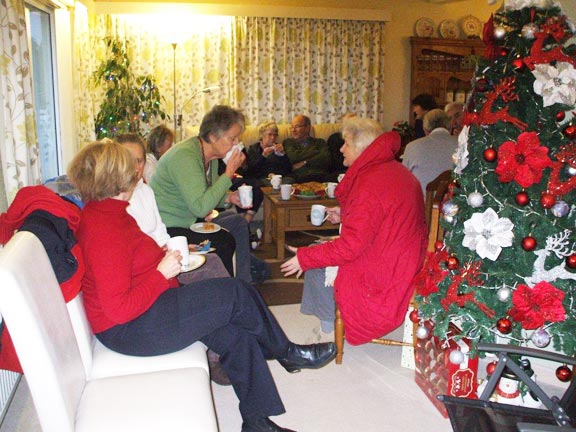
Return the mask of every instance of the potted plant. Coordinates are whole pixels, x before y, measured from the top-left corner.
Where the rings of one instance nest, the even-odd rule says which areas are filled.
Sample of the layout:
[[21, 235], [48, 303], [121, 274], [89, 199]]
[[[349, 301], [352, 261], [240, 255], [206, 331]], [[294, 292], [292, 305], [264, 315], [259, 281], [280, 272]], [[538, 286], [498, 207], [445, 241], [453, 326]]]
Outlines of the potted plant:
[[95, 120], [95, 131], [98, 139], [114, 136], [118, 134], [130, 132], [143, 134], [142, 129], [143, 124], [148, 124], [157, 117], [163, 120], [170, 117], [159, 107], [164, 98], [160, 94], [154, 79], [151, 75], [135, 75], [130, 68], [130, 60], [127, 41], [122, 41], [108, 36], [105, 40], [107, 55], [93, 74], [93, 82], [96, 87], [103, 86], [104, 94], [104, 99], [100, 105], [100, 109]]

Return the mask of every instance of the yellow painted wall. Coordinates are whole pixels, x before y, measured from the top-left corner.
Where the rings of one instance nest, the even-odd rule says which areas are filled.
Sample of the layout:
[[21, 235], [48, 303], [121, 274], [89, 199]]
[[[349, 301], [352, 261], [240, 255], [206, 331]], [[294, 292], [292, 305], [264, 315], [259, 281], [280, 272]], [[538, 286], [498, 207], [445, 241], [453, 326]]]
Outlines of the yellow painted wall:
[[[435, 4], [422, 0], [315, 0], [309, 14], [318, 18], [317, 14], [324, 8], [337, 9], [341, 8], [355, 9], [364, 13], [366, 9], [377, 10], [389, 20], [386, 29], [386, 62], [384, 79], [386, 99], [384, 106], [385, 117], [384, 126], [389, 129], [396, 120], [408, 120], [410, 104], [410, 50], [409, 37], [414, 35], [414, 24], [419, 17], [429, 17], [438, 25], [444, 19], [460, 20], [467, 15], [472, 15], [484, 22], [498, 8], [501, 2], [489, 7], [487, 0], [466, 0], [454, 1], [444, 4]], [[190, 5], [206, 6], [211, 9], [210, 13], [217, 13], [220, 9], [222, 14], [232, 10], [237, 13], [239, 6], [245, 6], [251, 13], [258, 14], [255, 9], [266, 16], [268, 11], [277, 11], [279, 6], [286, 6], [300, 14], [310, 6], [310, 0], [230, 0], [194, 1], [176, 0], [171, 3], [179, 3]], [[96, 12], [111, 13], [116, 8], [120, 11], [128, 6], [131, 13], [150, 10], [150, 5], [161, 3], [152, 1], [148, 2], [129, 1], [102, 1], [84, 0], [95, 7]], [[576, 0], [559, 0], [571, 20], [576, 21]], [[166, 1], [161, 7], [166, 11]], [[286, 13], [285, 7], [282, 13]]]

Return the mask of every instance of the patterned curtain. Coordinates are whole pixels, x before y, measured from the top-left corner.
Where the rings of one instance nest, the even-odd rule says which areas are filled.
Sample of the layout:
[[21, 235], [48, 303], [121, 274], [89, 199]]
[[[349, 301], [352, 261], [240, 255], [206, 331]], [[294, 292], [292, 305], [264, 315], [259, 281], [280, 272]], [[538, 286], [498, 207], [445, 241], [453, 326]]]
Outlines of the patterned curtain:
[[3, 100], [0, 110], [4, 132], [0, 145], [0, 158], [4, 183], [3, 193], [9, 205], [20, 187], [41, 184], [39, 149], [36, 133], [31, 70], [29, 49], [27, 43], [24, 0], [5, 0], [0, 3], [0, 90]]
[[235, 42], [233, 89], [236, 105], [242, 107], [254, 124], [272, 118], [279, 122], [290, 122], [295, 113], [303, 113], [311, 117], [313, 122], [336, 122], [345, 112], [355, 112], [359, 115], [382, 120], [384, 53], [384, 22], [374, 22], [307, 19], [238, 17], [235, 22], [234, 44]]
[[[309, 115], [314, 123], [337, 122], [342, 114], [353, 111], [360, 115], [382, 120], [384, 52], [384, 22], [278, 18], [196, 16], [174, 17], [164, 23], [162, 15], [151, 15], [99, 15], [94, 18], [94, 27], [91, 31], [91, 48], [82, 47], [87, 62], [76, 64], [85, 80], [105, 57], [103, 37], [113, 36], [129, 42], [132, 63], [135, 73], [153, 75], [164, 99], [162, 109], [172, 118], [165, 123], [173, 128], [173, 116], [183, 114], [182, 127], [198, 126], [205, 112], [218, 102], [242, 108], [249, 124], [256, 124], [272, 118], [279, 122], [290, 122], [293, 115], [300, 112]], [[87, 109], [78, 110], [81, 114], [81, 130], [93, 130], [93, 115], [98, 112], [99, 102], [94, 102], [91, 116]], [[101, 101], [102, 91], [92, 90], [92, 101]], [[201, 94], [200, 90], [218, 85], [219, 91]], [[176, 86], [176, 109], [174, 109], [174, 82]], [[176, 77], [174, 81], [174, 54], [176, 58]], [[178, 27], [186, 33], [172, 31]], [[175, 52], [171, 42], [177, 42]], [[77, 104], [88, 102], [78, 100]]]
[[[91, 73], [96, 67], [96, 63], [91, 44], [90, 31], [90, 21], [87, 8], [80, 1], [76, 1], [73, 13], [73, 18], [72, 43], [74, 71], [73, 77], [75, 89], [89, 89], [91, 86]], [[94, 141], [96, 137], [95, 132], [94, 120], [97, 107], [94, 98], [86, 97], [86, 91], [78, 91], [74, 93], [74, 100], [73, 100], [76, 124], [75, 149], [77, 151], [85, 144]]]
[[[182, 23], [173, 22], [161, 24], [162, 16], [126, 15], [101, 15], [96, 17], [94, 37], [96, 60], [93, 71], [105, 57], [103, 38], [109, 36], [128, 41], [132, 68], [136, 74], [152, 74], [164, 99], [162, 108], [170, 117], [166, 125], [173, 128], [174, 114], [183, 116], [182, 126], [199, 125], [205, 112], [217, 103], [231, 104], [228, 93], [230, 77], [231, 38], [232, 17], [190, 16]], [[167, 34], [165, 27], [180, 25], [183, 32]], [[208, 87], [219, 87], [219, 91], [201, 94], [200, 90]], [[174, 81], [174, 54], [176, 59], [176, 75]], [[176, 111], [174, 105], [174, 92], [176, 96]], [[171, 42], [176, 42], [175, 52]], [[100, 100], [96, 94], [96, 100]]]

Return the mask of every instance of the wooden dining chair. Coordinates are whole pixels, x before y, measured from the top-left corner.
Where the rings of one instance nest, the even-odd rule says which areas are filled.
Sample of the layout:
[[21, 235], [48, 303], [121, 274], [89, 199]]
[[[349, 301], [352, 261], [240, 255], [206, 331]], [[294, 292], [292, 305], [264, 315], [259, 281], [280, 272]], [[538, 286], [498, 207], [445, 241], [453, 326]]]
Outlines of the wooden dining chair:
[[[425, 209], [426, 221], [429, 228], [427, 251], [433, 251], [435, 242], [443, 238], [444, 231], [440, 223], [441, 212], [440, 211], [441, 204], [448, 190], [448, 186], [450, 182], [452, 171], [448, 170], [442, 173], [426, 186]], [[336, 364], [341, 364], [343, 359], [343, 354], [345, 335], [344, 325], [338, 305], [336, 304], [334, 327], [335, 331], [335, 342], [337, 350], [336, 360]], [[387, 338], [381, 338], [373, 339], [371, 343], [389, 346], [414, 346], [415, 342], [414, 330], [412, 342], [399, 341]], [[414, 306], [414, 293], [409, 305]]]

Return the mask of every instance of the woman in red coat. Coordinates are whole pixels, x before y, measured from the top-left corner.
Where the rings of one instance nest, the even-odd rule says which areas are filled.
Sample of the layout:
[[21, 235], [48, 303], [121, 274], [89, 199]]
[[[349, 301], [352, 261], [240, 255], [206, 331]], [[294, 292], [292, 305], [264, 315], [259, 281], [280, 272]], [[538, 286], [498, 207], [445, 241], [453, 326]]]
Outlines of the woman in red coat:
[[[418, 180], [394, 158], [400, 147], [400, 136], [395, 132], [384, 132], [376, 121], [354, 117], [343, 122], [343, 135], [345, 142], [341, 148], [348, 171], [336, 189], [335, 195], [341, 207], [328, 208], [328, 219], [333, 223], [341, 223], [341, 237], [320, 245], [292, 249], [297, 254], [282, 265], [282, 271], [288, 276], [312, 269], [338, 265], [338, 270], [334, 285], [334, 298], [340, 309], [345, 326], [347, 341], [352, 344], [361, 344], [389, 333], [403, 322], [413, 290], [412, 281], [422, 264], [425, 255], [427, 231], [424, 213], [422, 192]], [[327, 306], [334, 310], [334, 303]]]

